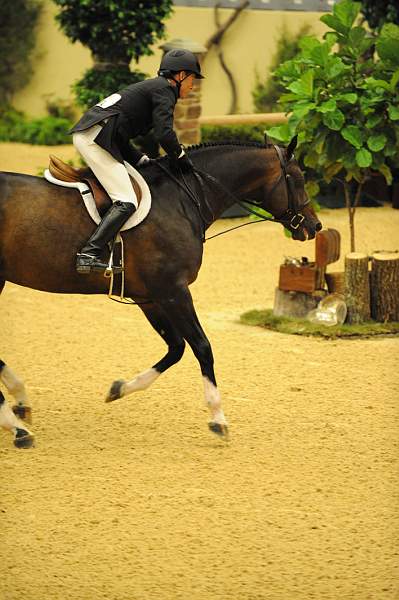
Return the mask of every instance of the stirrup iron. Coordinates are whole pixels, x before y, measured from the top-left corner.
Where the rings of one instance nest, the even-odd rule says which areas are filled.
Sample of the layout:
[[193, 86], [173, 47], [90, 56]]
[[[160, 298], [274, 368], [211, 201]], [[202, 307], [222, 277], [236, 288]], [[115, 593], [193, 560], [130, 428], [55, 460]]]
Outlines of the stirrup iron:
[[123, 251], [122, 249], [121, 265], [114, 265], [113, 261], [115, 244], [118, 242], [121, 242], [122, 238], [117, 234], [114, 239], [111, 247], [110, 254], [107, 267], [104, 272], [104, 278], [112, 278], [114, 274], [119, 274], [124, 272], [123, 257]]

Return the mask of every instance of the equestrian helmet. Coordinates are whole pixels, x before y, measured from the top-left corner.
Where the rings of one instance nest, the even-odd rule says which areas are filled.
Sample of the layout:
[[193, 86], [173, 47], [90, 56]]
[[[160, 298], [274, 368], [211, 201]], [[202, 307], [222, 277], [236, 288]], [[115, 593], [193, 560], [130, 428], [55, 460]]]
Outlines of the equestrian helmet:
[[196, 79], [202, 79], [201, 68], [199, 63], [195, 55], [191, 51], [182, 49], [174, 49], [165, 53], [162, 59], [158, 73], [161, 76], [168, 77], [172, 74], [181, 71], [185, 71], [194, 73]]

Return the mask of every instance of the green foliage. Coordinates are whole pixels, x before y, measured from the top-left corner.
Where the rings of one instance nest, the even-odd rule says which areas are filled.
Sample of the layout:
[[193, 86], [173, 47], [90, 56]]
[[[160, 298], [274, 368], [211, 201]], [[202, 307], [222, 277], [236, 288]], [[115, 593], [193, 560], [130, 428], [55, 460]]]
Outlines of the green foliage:
[[91, 50], [93, 55], [111, 63], [123, 62], [128, 63], [132, 59], [138, 60], [142, 55], [149, 55], [153, 53], [151, 46], [166, 34], [163, 22], [171, 13], [173, 4], [172, 0], [148, 0], [142, 2], [127, 0], [53, 0], [60, 10], [56, 18], [65, 34], [74, 42], [79, 41]]
[[344, 0], [334, 6], [333, 14], [322, 15], [321, 20], [332, 29], [320, 41], [314, 37], [306, 37], [300, 42], [301, 54], [280, 66], [276, 73], [286, 90], [280, 100], [290, 116], [287, 124], [269, 129], [267, 134], [282, 142], [288, 142], [294, 134], [298, 133], [298, 156], [302, 156], [305, 167], [313, 169], [315, 184], [318, 178], [328, 183], [337, 176], [344, 184], [354, 179], [359, 188], [375, 172], [381, 173], [390, 184], [392, 180], [391, 166], [399, 161], [399, 27], [391, 23], [383, 26], [377, 42], [363, 27], [357, 25], [360, 3]]
[[41, 10], [41, 3], [37, 0], [14, 0], [10, 2], [0, 2], [0, 105], [3, 106], [10, 103], [13, 94], [19, 89], [26, 85], [30, 78], [32, 73], [31, 61], [35, 40], [36, 27]]
[[361, 0], [361, 6], [360, 10], [367, 21], [371, 29], [379, 31], [385, 23], [391, 22], [399, 25], [399, 5], [397, 0]]
[[111, 67], [105, 71], [94, 68], [87, 70], [81, 79], [72, 86], [75, 93], [78, 104], [86, 109], [96, 104], [103, 99], [115, 92], [129, 85], [145, 79], [147, 75], [137, 70], [131, 71], [125, 67]]
[[270, 308], [265, 310], [251, 310], [241, 315], [240, 320], [243, 324], [263, 327], [275, 331], [286, 334], [322, 337], [328, 339], [385, 335], [399, 335], [399, 322], [394, 322], [383, 323], [372, 321], [352, 325], [348, 324], [329, 326], [318, 324], [314, 324], [304, 319], [299, 319], [283, 316], [275, 316]]
[[29, 119], [21, 112], [11, 109], [9, 109], [0, 113], [0, 141], [7, 141], [41, 145], [50, 145], [67, 144], [71, 143], [71, 137], [66, 133], [72, 124], [69, 120], [64, 118], [51, 116], [35, 119]]
[[299, 42], [301, 38], [310, 33], [311, 27], [309, 24], [304, 24], [297, 32], [291, 33], [285, 24], [281, 29], [276, 44], [277, 48], [275, 53], [272, 57], [270, 67], [270, 75], [264, 80], [261, 79], [258, 72], [256, 72], [256, 80], [255, 87], [252, 93], [255, 108], [255, 112], [277, 112], [282, 109], [279, 104], [279, 99], [284, 90], [282, 83], [275, 79], [274, 74], [275, 70], [283, 63], [295, 57], [300, 52]]
[[244, 143], [249, 141], [264, 142], [264, 132], [265, 128], [264, 124], [259, 124], [257, 125], [242, 125], [214, 126], [206, 125], [201, 127], [201, 139], [203, 143], [214, 143], [230, 141]]

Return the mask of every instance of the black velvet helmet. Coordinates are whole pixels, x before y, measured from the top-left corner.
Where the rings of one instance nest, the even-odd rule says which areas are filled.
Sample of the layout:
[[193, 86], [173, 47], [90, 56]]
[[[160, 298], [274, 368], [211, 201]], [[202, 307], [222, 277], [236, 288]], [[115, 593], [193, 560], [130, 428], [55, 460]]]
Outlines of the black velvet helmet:
[[174, 49], [165, 53], [162, 59], [158, 73], [161, 76], [168, 77], [172, 74], [181, 71], [186, 71], [195, 74], [195, 78], [202, 79], [201, 68], [196, 56], [190, 51], [182, 49]]

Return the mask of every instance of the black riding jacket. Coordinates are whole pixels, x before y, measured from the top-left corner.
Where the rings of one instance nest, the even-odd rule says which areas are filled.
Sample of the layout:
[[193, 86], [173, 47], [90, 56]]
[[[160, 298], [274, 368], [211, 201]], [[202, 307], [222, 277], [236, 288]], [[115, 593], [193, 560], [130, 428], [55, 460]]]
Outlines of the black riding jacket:
[[134, 165], [141, 159], [142, 153], [130, 144], [129, 140], [139, 135], [146, 135], [152, 128], [155, 137], [168, 155], [175, 157], [180, 155], [181, 149], [177, 136], [173, 129], [173, 115], [178, 96], [178, 89], [174, 87], [163, 77], [157, 77], [130, 85], [91, 108], [87, 111], [69, 133], [83, 131], [96, 124], [103, 124], [102, 129], [94, 140], [97, 144], [109, 152], [114, 158], [120, 162], [126, 161]]

